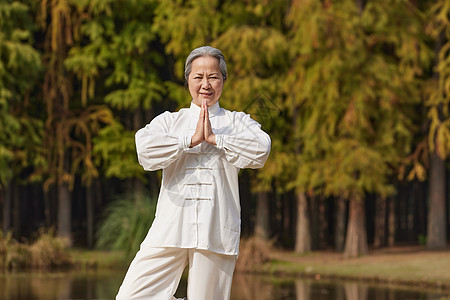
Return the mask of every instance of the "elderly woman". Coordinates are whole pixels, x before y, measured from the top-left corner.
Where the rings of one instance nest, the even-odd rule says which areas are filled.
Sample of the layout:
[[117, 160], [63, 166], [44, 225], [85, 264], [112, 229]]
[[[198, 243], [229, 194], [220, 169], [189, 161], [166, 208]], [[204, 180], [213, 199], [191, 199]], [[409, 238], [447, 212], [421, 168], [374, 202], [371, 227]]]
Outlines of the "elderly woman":
[[164, 112], [136, 133], [136, 144], [139, 163], [148, 171], [163, 169], [162, 184], [158, 200], [155, 219], [135, 258], [132, 261], [116, 299], [155, 299], [172, 300], [184, 269], [189, 264], [187, 299], [192, 300], [230, 299], [232, 279], [239, 249], [240, 231], [240, 203], [238, 189], [238, 173], [241, 168], [261, 168], [268, 157], [271, 144], [270, 137], [261, 130], [261, 126], [248, 115], [241, 112], [232, 112], [219, 107], [219, 101], [227, 75], [227, 69], [224, 57], [221, 51], [212, 47], [206, 46], [193, 50], [187, 58], [185, 65], [185, 77], [192, 100], [189, 108], [184, 108], [176, 112]]

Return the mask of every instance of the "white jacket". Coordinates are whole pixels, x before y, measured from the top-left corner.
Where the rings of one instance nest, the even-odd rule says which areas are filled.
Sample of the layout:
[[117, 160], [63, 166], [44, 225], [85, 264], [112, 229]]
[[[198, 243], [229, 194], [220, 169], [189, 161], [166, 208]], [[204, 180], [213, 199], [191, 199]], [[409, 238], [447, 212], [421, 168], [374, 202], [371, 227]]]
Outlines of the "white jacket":
[[158, 200], [155, 219], [143, 244], [155, 247], [174, 247], [204, 249], [227, 255], [237, 255], [239, 251], [240, 227], [240, 205], [238, 185], [238, 173], [240, 168], [261, 168], [267, 159], [270, 151], [271, 143], [270, 137], [261, 129], [261, 125], [242, 112], [233, 112], [220, 108], [218, 102], [208, 108], [212, 129], [216, 137], [216, 146], [204, 142], [189, 149], [191, 138], [195, 131], [201, 108], [192, 102], [190, 107], [173, 113], [165, 112], [154, 119], [147, 125], [136, 133], [136, 144], [139, 163], [148, 171], [163, 169], [162, 184]]

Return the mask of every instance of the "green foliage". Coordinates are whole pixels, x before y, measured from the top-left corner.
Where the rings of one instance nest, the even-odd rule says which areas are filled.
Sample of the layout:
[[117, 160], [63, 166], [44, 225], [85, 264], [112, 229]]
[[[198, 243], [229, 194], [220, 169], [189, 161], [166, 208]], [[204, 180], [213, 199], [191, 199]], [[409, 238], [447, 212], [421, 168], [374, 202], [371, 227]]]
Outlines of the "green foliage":
[[[175, 59], [175, 74], [182, 82], [185, 58], [192, 49], [206, 44], [214, 46], [220, 49], [226, 57], [229, 73], [221, 99], [221, 106], [234, 110], [244, 110], [262, 124], [264, 130], [270, 133], [275, 145], [284, 145], [280, 140], [286, 137], [286, 120], [280, 117], [282, 110], [280, 104], [284, 95], [280, 92], [282, 83], [289, 65], [289, 44], [285, 35], [284, 15], [289, 7], [288, 1], [201, 1], [195, 0], [179, 2], [181, 1], [160, 1], [156, 11], [154, 30], [158, 32], [166, 46], [166, 52], [173, 55]], [[273, 179], [282, 182], [284, 176], [277, 173], [281, 162], [277, 159], [270, 159], [264, 169], [254, 178], [252, 186], [259, 190], [269, 190]], [[180, 105], [186, 106], [188, 100], [174, 83], [166, 84]], [[272, 155], [279, 155], [285, 157], [286, 151], [280, 148]]]
[[186, 1], [170, 0], [164, 1], [160, 0], [155, 11], [155, 22], [151, 28], [160, 35], [162, 40], [166, 45], [166, 50], [168, 54], [173, 54], [177, 59], [175, 66], [175, 73], [179, 78], [183, 78], [184, 68], [184, 60], [192, 49], [206, 44], [210, 44], [219, 34], [222, 30], [221, 14], [219, 7], [221, 1], [215, 0], [190, 0]]
[[431, 122], [428, 137], [428, 144], [431, 152], [435, 151], [444, 160], [450, 153], [450, 117], [449, 113], [450, 101], [450, 19], [450, 6], [448, 1], [439, 0], [429, 9], [430, 19], [428, 30], [430, 35], [436, 40], [437, 53], [437, 64], [435, 68], [435, 75], [433, 79], [430, 83], [430, 87], [426, 104], [428, 107], [428, 117]]
[[156, 197], [145, 196], [140, 194], [134, 193], [118, 198], [109, 204], [109, 206], [105, 209], [103, 218], [96, 234], [97, 238], [96, 247], [99, 248], [113, 250], [122, 250], [130, 257], [138, 251], [140, 245], [144, 239], [153, 221], [156, 209]]
[[372, 193], [384, 196], [395, 193], [395, 180], [426, 179], [427, 157], [434, 149], [444, 159], [450, 152], [449, 96], [450, 92], [450, 6], [447, 1], [369, 0], [365, 1], [273, 0], [220, 1], [216, 0], [101, 0], [21, 1], [5, 0], [0, 3], [0, 188], [13, 178], [40, 181], [47, 189], [50, 184], [73, 183], [78, 178], [87, 186], [98, 176], [147, 179], [136, 158], [134, 132], [160, 112], [176, 104], [186, 106], [191, 98], [182, 84], [185, 58], [193, 48], [207, 44], [218, 47], [225, 53], [229, 73], [220, 105], [233, 110], [244, 110], [261, 123], [272, 139], [272, 150], [269, 160], [260, 172], [251, 172], [252, 190], [274, 190], [280, 194], [292, 189], [344, 198]]
[[157, 37], [151, 29], [152, 23], [151, 13], [156, 7], [155, 1], [134, 1], [116, 0], [114, 1], [76, 1], [77, 9], [81, 15], [86, 16], [82, 20], [81, 26], [77, 30], [76, 35], [80, 41], [79, 45], [72, 47], [65, 62], [65, 66], [76, 74], [82, 84], [82, 101], [85, 105], [88, 98], [93, 98], [95, 82], [102, 75], [108, 74], [101, 77], [101, 86], [111, 87], [113, 89], [105, 91], [104, 101], [115, 108], [133, 110], [139, 107], [149, 109], [154, 102], [161, 99], [162, 87], [161, 82], [157, 73], [157, 68], [163, 64], [164, 58], [152, 44]]
[[[293, 1], [288, 21], [292, 30], [291, 37], [294, 61], [290, 74], [286, 81], [286, 89], [289, 94], [287, 102], [297, 127], [293, 134], [297, 143], [302, 166], [298, 170], [297, 180], [292, 185], [302, 190], [323, 192], [327, 195], [345, 196], [356, 195], [363, 196], [366, 192], [386, 195], [394, 193], [391, 179], [401, 165], [402, 161], [411, 151], [410, 146], [417, 129], [412, 121], [415, 117], [414, 106], [420, 103], [417, 76], [421, 75], [423, 62], [429, 60], [430, 52], [424, 43], [416, 44], [423, 23], [415, 8], [405, 1], [369, 1], [362, 11], [353, 0], [322, 4], [317, 1]], [[410, 31], [399, 31], [391, 20], [401, 20]], [[380, 17], [381, 11], [385, 17]]]
[[30, 94], [37, 80], [41, 70], [40, 54], [34, 47], [32, 38], [35, 25], [29, 11], [29, 6], [23, 2], [7, 0], [0, 3], [0, 129], [0, 186], [6, 184], [15, 174], [19, 173], [22, 167], [39, 164], [40, 156], [37, 147], [41, 142], [43, 120], [37, 119], [33, 110], [30, 114], [27, 110], [34, 105], [34, 99]]
[[[151, 30], [152, 24], [152, 13], [156, 6], [156, 1], [135, 1], [113, 0], [111, 1], [74, 1], [77, 13], [80, 17], [80, 25], [76, 27], [74, 33], [77, 43], [70, 50], [64, 62], [65, 67], [74, 73], [81, 83], [81, 105], [86, 106], [89, 99], [107, 104], [114, 111], [115, 117], [107, 122], [108, 126], [99, 129], [98, 134], [93, 139], [93, 151], [95, 167], [100, 167], [104, 170], [107, 177], [129, 178], [142, 177], [143, 170], [137, 163], [134, 142], [135, 121], [132, 127], [129, 122], [130, 117], [129, 112], [138, 111], [142, 109], [151, 110], [162, 98], [165, 88], [159, 75], [159, 68], [164, 64], [164, 59], [156, 45], [156, 34]], [[92, 168], [89, 174], [97, 171]]]
[[114, 177], [122, 179], [138, 177], [143, 179], [144, 171], [142, 167], [138, 164], [137, 159], [135, 144], [134, 132], [125, 130], [122, 124], [115, 121], [112, 125], [102, 128], [98, 135], [94, 140], [94, 144], [93, 153], [96, 158], [96, 165], [104, 166], [104, 172], [107, 177]]

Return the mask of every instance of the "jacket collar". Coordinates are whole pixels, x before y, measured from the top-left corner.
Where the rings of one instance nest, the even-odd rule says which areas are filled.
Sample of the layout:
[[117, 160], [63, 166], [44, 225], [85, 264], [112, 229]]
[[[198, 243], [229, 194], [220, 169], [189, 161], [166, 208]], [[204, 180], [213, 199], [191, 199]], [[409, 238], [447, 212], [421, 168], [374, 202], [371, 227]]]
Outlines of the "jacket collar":
[[[216, 102], [216, 103], [209, 107], [208, 108], [209, 116], [212, 117], [218, 114], [220, 110], [219, 101]], [[200, 113], [201, 109], [199, 106], [197, 106], [192, 100], [190, 107], [190, 111], [193, 116], [198, 117]]]

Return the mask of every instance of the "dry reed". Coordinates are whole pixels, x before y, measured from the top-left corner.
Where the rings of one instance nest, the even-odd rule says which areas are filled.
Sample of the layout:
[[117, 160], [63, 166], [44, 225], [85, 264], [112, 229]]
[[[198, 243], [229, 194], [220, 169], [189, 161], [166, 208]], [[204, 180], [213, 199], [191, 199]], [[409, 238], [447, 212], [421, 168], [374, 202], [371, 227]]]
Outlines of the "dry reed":
[[69, 241], [64, 238], [56, 237], [53, 230], [40, 230], [40, 234], [39, 237], [29, 248], [31, 255], [31, 266], [35, 268], [43, 268], [66, 267], [71, 265], [72, 261], [68, 251]]
[[270, 255], [273, 248], [273, 241], [263, 239], [255, 236], [249, 238], [241, 240], [239, 258], [236, 265], [236, 272], [254, 272], [258, 270], [263, 265], [271, 260]]
[[4, 234], [0, 229], [0, 269], [7, 270], [15, 269], [34, 268], [46, 269], [66, 267], [72, 265], [72, 260], [68, 250], [68, 241], [54, 235], [54, 230], [45, 230], [41, 229], [37, 240], [33, 244], [19, 243], [13, 239], [11, 232]]

